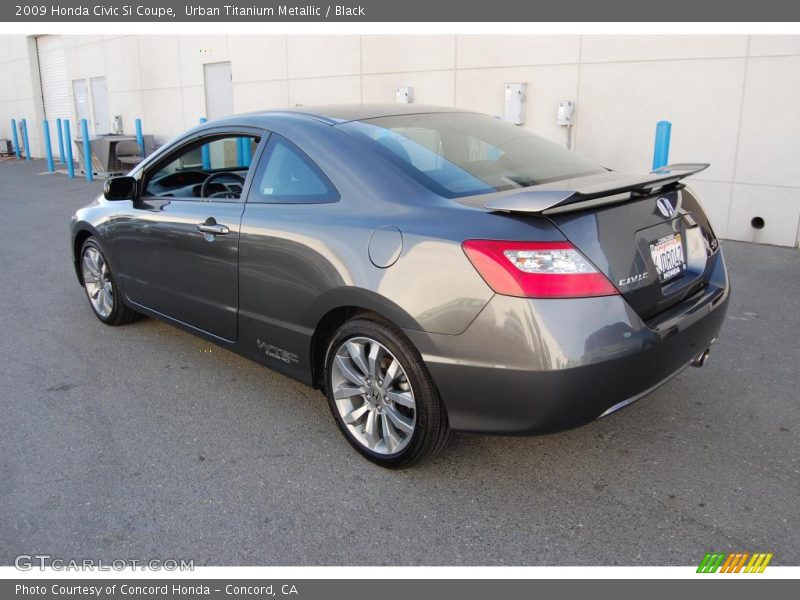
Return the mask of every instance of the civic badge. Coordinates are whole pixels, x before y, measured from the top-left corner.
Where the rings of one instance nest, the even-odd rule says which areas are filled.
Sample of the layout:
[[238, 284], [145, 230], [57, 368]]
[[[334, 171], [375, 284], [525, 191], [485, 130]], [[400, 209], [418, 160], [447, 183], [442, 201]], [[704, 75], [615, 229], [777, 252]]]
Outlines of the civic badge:
[[657, 199], [656, 204], [659, 211], [665, 218], [670, 218], [674, 216], [676, 212], [674, 207], [666, 197], [661, 197]]

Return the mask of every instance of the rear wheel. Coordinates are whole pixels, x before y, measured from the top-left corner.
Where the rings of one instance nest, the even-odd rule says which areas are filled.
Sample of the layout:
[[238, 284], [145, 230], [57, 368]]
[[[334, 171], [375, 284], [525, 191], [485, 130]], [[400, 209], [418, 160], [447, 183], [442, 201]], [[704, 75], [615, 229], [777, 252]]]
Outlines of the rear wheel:
[[363, 316], [351, 320], [340, 327], [331, 340], [326, 357], [326, 392], [332, 413], [340, 429], [352, 446], [368, 459], [384, 467], [395, 468], [408, 467], [433, 455], [444, 447], [449, 438], [449, 430], [445, 411], [435, 386], [418, 352], [396, 327], [381, 320]]
[[89, 237], [82, 246], [80, 262], [82, 280], [88, 299], [93, 311], [99, 320], [108, 325], [114, 326], [128, 323], [136, 319], [140, 315], [126, 305], [119, 292], [109, 265], [99, 245], [93, 237]]

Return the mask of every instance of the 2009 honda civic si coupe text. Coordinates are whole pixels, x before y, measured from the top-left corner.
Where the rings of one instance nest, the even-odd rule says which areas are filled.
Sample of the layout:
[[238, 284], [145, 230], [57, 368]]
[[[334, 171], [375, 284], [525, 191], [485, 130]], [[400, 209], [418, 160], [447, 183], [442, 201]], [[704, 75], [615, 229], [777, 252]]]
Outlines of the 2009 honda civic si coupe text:
[[71, 222], [74, 265], [96, 316], [107, 325], [121, 325], [141, 314], [162, 318], [325, 392], [336, 424], [353, 447], [369, 459], [386, 467], [408, 467], [444, 447], [451, 431], [520, 434], [550, 432], [578, 426], [611, 413], [647, 394], [689, 365], [703, 365], [722, 325], [730, 293], [720, 244], [696, 198], [682, 180], [708, 165], [683, 163], [634, 177], [610, 171], [524, 130], [485, 115], [445, 108], [399, 105], [360, 105], [264, 112], [220, 119], [193, 129], [145, 159], [128, 176], [108, 179], [103, 196], [76, 212]]

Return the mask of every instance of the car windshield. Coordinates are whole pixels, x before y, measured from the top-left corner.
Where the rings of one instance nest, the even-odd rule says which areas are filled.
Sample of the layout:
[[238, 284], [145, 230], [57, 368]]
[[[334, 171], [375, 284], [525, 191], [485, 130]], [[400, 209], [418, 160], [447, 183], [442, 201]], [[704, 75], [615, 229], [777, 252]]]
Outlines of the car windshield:
[[374, 149], [437, 194], [452, 198], [526, 187], [601, 172], [602, 168], [559, 145], [511, 124], [486, 115], [471, 113], [433, 113], [382, 117], [345, 123], [338, 126]]

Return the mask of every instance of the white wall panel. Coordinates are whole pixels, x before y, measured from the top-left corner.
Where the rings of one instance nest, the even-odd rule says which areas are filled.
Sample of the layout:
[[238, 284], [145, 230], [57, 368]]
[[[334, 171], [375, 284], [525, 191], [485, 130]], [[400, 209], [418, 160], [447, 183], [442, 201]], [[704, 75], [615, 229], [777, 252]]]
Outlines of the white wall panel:
[[236, 112], [251, 112], [265, 109], [286, 107], [289, 103], [288, 81], [283, 80], [270, 81], [235, 83], [233, 87], [234, 97], [234, 104]]
[[361, 49], [359, 36], [303, 35], [291, 35], [287, 37], [288, 57], [288, 78], [297, 78], [324, 77], [361, 74]]
[[448, 35], [383, 35], [379, 36], [362, 36], [362, 67], [365, 74], [451, 69], [455, 67], [455, 37]]
[[139, 36], [139, 62], [141, 73], [141, 85], [144, 90], [179, 87], [181, 83], [181, 69], [178, 36], [152, 35], [154, 36]]
[[309, 106], [325, 104], [352, 103], [359, 103], [361, 99], [361, 76], [347, 76], [345, 77], [332, 77], [305, 79], [295, 79], [289, 80], [289, 105], [294, 106], [298, 105]]
[[736, 182], [794, 186], [800, 186], [800, 85], [800, 56], [793, 57], [753, 58], [749, 63], [742, 116], [736, 175]]
[[278, 80], [287, 78], [287, 40], [285, 36], [230, 35], [228, 39], [228, 55], [232, 63], [234, 83]]
[[510, 66], [539, 65], [569, 63], [579, 62], [580, 36], [573, 35], [463, 35], [457, 37], [457, 68], [503, 67]]
[[640, 61], [675, 59], [741, 57], [746, 55], [748, 39], [746, 35], [719, 35], [715, 36], [695, 35], [632, 35], [628, 36], [610, 35], [583, 35], [581, 54], [581, 60], [586, 63], [599, 62]]

